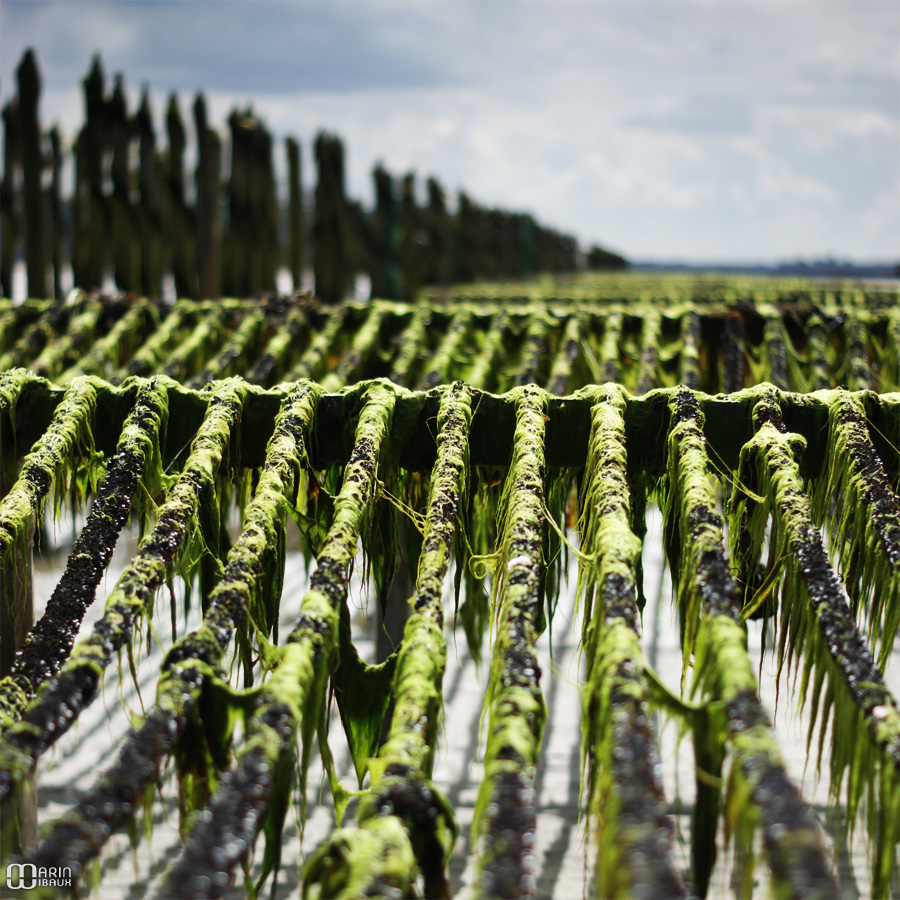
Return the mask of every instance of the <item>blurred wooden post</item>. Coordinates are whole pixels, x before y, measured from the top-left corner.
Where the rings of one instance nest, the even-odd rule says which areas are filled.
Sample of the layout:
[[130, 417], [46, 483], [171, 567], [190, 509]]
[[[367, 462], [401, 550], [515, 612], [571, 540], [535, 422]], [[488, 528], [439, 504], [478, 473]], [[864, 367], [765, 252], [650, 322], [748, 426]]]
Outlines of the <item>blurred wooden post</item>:
[[186, 143], [186, 134], [176, 95], [171, 93], [166, 118], [169, 147], [168, 162], [168, 196], [169, 226], [167, 238], [171, 251], [172, 269], [177, 297], [196, 298], [198, 293], [195, 240], [192, 211], [188, 208], [185, 197], [184, 154]]
[[208, 127], [206, 106], [204, 96], [198, 92], [193, 109], [198, 146], [198, 163], [196, 171], [196, 205], [197, 261], [200, 298], [219, 298], [221, 294], [219, 251], [218, 201], [221, 164], [221, 148], [217, 133]]
[[231, 169], [229, 183], [229, 215], [224, 289], [227, 296], [245, 296], [249, 293], [247, 281], [247, 233], [249, 217], [248, 201], [249, 191], [248, 187], [247, 130], [244, 125], [245, 116], [234, 110], [228, 120], [231, 134]]
[[139, 143], [139, 178], [140, 198], [139, 213], [141, 280], [141, 292], [145, 297], [159, 298], [162, 294], [163, 259], [162, 242], [163, 205], [160, 162], [157, 153], [148, 88], [144, 86], [141, 104], [135, 117]]
[[379, 164], [373, 171], [373, 176], [375, 191], [375, 202], [373, 238], [371, 250], [371, 265], [370, 272], [372, 297], [382, 299], [397, 299], [399, 295], [396, 275], [397, 267], [394, 251], [394, 238], [396, 214], [393, 181], [389, 173]]
[[52, 161], [52, 178], [50, 192], [50, 203], [52, 222], [51, 252], [53, 273], [53, 295], [56, 300], [61, 300], [63, 296], [62, 280], [64, 233], [63, 205], [61, 195], [61, 177], [62, 155], [61, 141], [58, 128], [54, 126], [50, 132], [51, 157]]
[[128, 116], [121, 75], [117, 75], [113, 93], [108, 104], [110, 135], [113, 150], [112, 163], [112, 234], [115, 281], [119, 290], [136, 293], [140, 290], [140, 263], [136, 224], [133, 220], [130, 181], [130, 149], [132, 134], [132, 125]]
[[266, 292], [274, 292], [276, 288], [276, 274], [279, 258], [279, 248], [278, 209], [273, 164], [273, 144], [271, 134], [260, 123], [259, 128], [259, 145], [258, 176], [260, 180], [260, 210], [263, 227], [256, 239], [260, 244], [261, 268], [261, 280], [260, 289]]
[[420, 217], [415, 198], [415, 179], [413, 173], [409, 173], [404, 177], [402, 185], [401, 214], [402, 234], [400, 252], [402, 275], [402, 284], [400, 299], [408, 303], [414, 302], [421, 285], [422, 253], [423, 247], [419, 241], [420, 233]]
[[[28, 524], [24, 542], [17, 541], [12, 552], [12, 559], [6, 561], [0, 582], [0, 678], [5, 677], [11, 669], [17, 652], [23, 645], [34, 623], [32, 567], [32, 553], [35, 523], [33, 515]], [[17, 854], [37, 840], [37, 800], [35, 775], [23, 786], [16, 808], [15, 823], [11, 829], [6, 820], [10, 813], [10, 804], [6, 802], [0, 812], [4, 825], [3, 850]]]
[[265, 182], [264, 169], [265, 141], [263, 131], [259, 122], [252, 118], [248, 118], [248, 185], [249, 227], [244, 234], [247, 243], [248, 265], [249, 274], [247, 295], [253, 294], [265, 289], [264, 253], [263, 246], [267, 236], [265, 213]]
[[44, 200], [42, 186], [43, 158], [38, 110], [40, 91], [40, 79], [33, 51], [29, 49], [25, 53], [17, 71], [21, 141], [20, 146], [23, 177], [24, 216], [25, 222], [25, 254], [29, 296], [44, 298], [48, 296], [47, 279], [47, 259], [44, 229]]
[[447, 286], [449, 275], [449, 219], [446, 208], [444, 193], [439, 183], [432, 177], [427, 180], [428, 203], [424, 214], [426, 241], [426, 261], [424, 267], [424, 280], [427, 284], [443, 286]]
[[73, 286], [85, 289], [90, 288], [90, 222], [91, 192], [87, 145], [87, 125], [79, 133], [74, 147], [75, 164], [75, 173], [72, 202], [73, 235], [72, 252]]
[[289, 189], [288, 232], [289, 234], [288, 243], [287, 264], [291, 275], [293, 291], [301, 290], [304, 259], [304, 233], [302, 190], [302, 170], [299, 143], [292, 137], [287, 137], [285, 143], [288, 166]]
[[0, 186], [0, 263], [0, 295], [11, 299], [13, 290], [12, 280], [15, 255], [20, 236], [16, 212], [16, 200], [20, 153], [19, 148], [19, 124], [18, 101], [14, 98], [7, 103], [2, 112], [4, 135], [3, 177]]
[[78, 286], [86, 289], [102, 287], [108, 261], [108, 205], [104, 189], [104, 156], [108, 146], [107, 125], [107, 114], [103, 73], [99, 57], [95, 55], [90, 73], [84, 81], [87, 115], [85, 131], [86, 172], [89, 184], [88, 221], [86, 238], [87, 242], [86, 249], [88, 256], [86, 281]]
[[325, 303], [337, 303], [345, 298], [347, 283], [347, 233], [344, 188], [344, 160], [343, 145], [338, 137], [320, 132], [315, 143], [315, 153], [318, 169], [314, 222], [314, 263], [316, 295]]

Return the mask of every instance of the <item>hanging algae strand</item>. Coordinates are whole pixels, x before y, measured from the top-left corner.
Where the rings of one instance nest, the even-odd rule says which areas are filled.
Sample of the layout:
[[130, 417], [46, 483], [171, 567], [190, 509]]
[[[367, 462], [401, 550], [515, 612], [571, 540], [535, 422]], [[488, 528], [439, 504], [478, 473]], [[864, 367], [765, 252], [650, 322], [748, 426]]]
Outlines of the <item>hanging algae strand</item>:
[[[685, 659], [694, 654], [695, 664], [692, 694], [701, 693], [708, 702], [697, 724], [707, 732], [694, 738], [705, 742], [709, 756], [721, 762], [723, 740], [734, 757], [725, 800], [727, 832], [734, 836], [739, 864], [743, 859], [743, 896], [752, 891], [754, 830], [761, 827], [764, 853], [772, 874], [775, 895], [832, 898], [838, 890], [819, 836], [819, 827], [799, 791], [788, 777], [770, 722], [762, 706], [740, 618], [740, 593], [724, 550], [723, 517], [719, 514], [708, 465], [703, 413], [697, 395], [681, 387], [669, 399], [671, 422], [669, 431], [668, 492], [665, 498], [666, 530], [677, 535], [679, 557], [673, 568], [680, 612], [683, 623]], [[694, 869], [709, 873], [715, 858], [715, 819], [718, 812], [712, 812], [709, 846], [698, 848], [707, 858]], [[710, 797], [712, 807], [719, 805], [716, 795]], [[704, 892], [706, 877], [698, 887]], [[707, 784], [703, 791], [716, 790]]]
[[739, 471], [740, 486], [732, 497], [732, 531], [750, 535], [750, 566], [761, 551], [767, 505], [749, 500], [747, 489], [767, 496], [773, 512], [771, 546], [786, 560], [781, 602], [781, 633], [778, 650], [778, 672], [795, 653], [804, 653], [799, 703], [805, 705], [812, 685], [810, 739], [821, 707], [820, 762], [826, 727], [832, 721], [830, 797], [836, 803], [845, 779], [847, 819], [852, 828], [863, 800], [867, 811], [869, 837], [874, 849], [871, 857], [874, 898], [887, 898], [900, 832], [900, 712], [854, 622], [847, 595], [829, 562], [804, 491], [798, 461], [807, 444], [802, 436], [788, 431], [782, 419], [777, 391], [765, 388], [753, 408], [755, 436], [742, 448]]
[[[88, 480], [93, 482], [100, 468], [94, 449], [92, 429], [97, 398], [97, 383], [82, 377], [72, 384], [55, 411], [48, 430], [36, 441], [24, 462], [16, 480], [0, 502], [0, 594], [0, 665], [4, 674], [8, 674], [13, 666], [16, 652], [24, 643], [33, 625], [33, 597], [31, 562], [34, 531], [42, 513], [44, 501], [53, 484], [55, 488], [56, 509], [72, 481], [74, 496], [75, 476], [81, 464], [86, 463]], [[3, 478], [8, 477], [8, 469], [14, 470], [15, 451], [11, 450], [9, 458], [3, 460]], [[22, 705], [24, 699], [16, 689], [16, 706]], [[15, 414], [11, 408], [7, 421], [12, 425]], [[5, 722], [0, 711], [0, 729]]]
[[496, 636], [485, 705], [488, 716], [488, 734], [485, 753], [485, 769], [472, 828], [473, 836], [482, 836], [483, 844], [477, 864], [476, 896], [488, 898], [518, 898], [534, 896], [534, 836], [536, 824], [534, 774], [546, 713], [540, 686], [540, 669], [535, 653], [535, 643], [542, 621], [540, 586], [543, 567], [542, 531], [544, 518], [544, 446], [546, 393], [531, 385], [510, 392], [517, 406], [512, 459], [501, 502], [502, 528], [499, 561], [494, 584], [495, 597], [499, 597], [494, 615]]
[[220, 897], [229, 884], [232, 873], [264, 824], [271, 844], [267, 849], [263, 878], [279, 865], [281, 827], [294, 770], [296, 733], [300, 731], [302, 746], [299, 775], [301, 796], [305, 796], [306, 775], [313, 739], [321, 718], [328, 679], [336, 663], [339, 616], [346, 603], [350, 570], [362, 533], [375, 502], [378, 464], [391, 428], [396, 392], [380, 382], [368, 387], [357, 426], [355, 444], [334, 509], [334, 517], [320, 553], [296, 625], [282, 648], [268, 648], [272, 670], [258, 692], [258, 702], [246, 724], [245, 738], [232, 769], [226, 773], [208, 809], [201, 814], [183, 852], [167, 877], [167, 883], [178, 897]]
[[155, 496], [162, 468], [159, 448], [164, 439], [168, 406], [165, 386], [155, 381], [135, 384], [135, 404], [125, 423], [115, 453], [108, 462], [106, 474], [97, 490], [90, 513], [69, 557], [63, 574], [48, 602], [43, 616], [36, 624], [7, 677], [0, 681], [0, 731], [21, 715], [26, 705], [34, 699], [40, 686], [57, 672], [68, 656], [87, 608], [93, 603], [98, 585], [110, 561], [118, 539], [131, 511], [140, 511], [145, 505], [139, 491], [150, 497]]
[[[222, 661], [236, 629], [249, 617], [253, 628], [267, 635], [277, 622], [277, 600], [280, 595], [284, 546], [283, 533], [288, 505], [294, 498], [301, 472], [307, 464], [305, 447], [319, 393], [316, 385], [301, 383], [283, 400], [267, 450], [266, 460], [255, 495], [245, 510], [241, 534], [229, 553], [222, 577], [214, 590], [201, 627], [177, 640], [166, 656], [157, 690], [157, 700], [140, 725], [130, 731], [119, 751], [117, 762], [99, 778], [90, 792], [60, 818], [38, 846], [26, 855], [26, 861], [41, 866], [67, 864], [78, 874], [113, 834], [131, 819], [146, 793], [158, 781], [161, 764], [178, 746], [196, 709], [201, 692], [212, 681], [220, 687], [212, 695], [224, 703], [229, 691], [220, 683]], [[183, 784], [180, 793], [189, 807], [193, 796], [190, 784]]]
[[900, 502], [891, 487], [882, 462], [870, 439], [862, 406], [858, 397], [839, 390], [828, 395], [829, 425], [828, 447], [825, 455], [827, 469], [814, 485], [813, 510], [818, 522], [829, 521], [833, 552], [837, 556], [853, 610], [867, 620], [869, 643], [878, 643], [877, 665], [884, 672], [892, 650], [900, 621]]
[[411, 881], [416, 879], [416, 867], [424, 880], [424, 896], [434, 900], [451, 896], [444, 869], [457, 833], [450, 808], [431, 781], [441, 706], [441, 688], [446, 659], [446, 644], [443, 634], [442, 591], [451, 556], [455, 526], [468, 480], [468, 434], [471, 423], [471, 388], [457, 381], [442, 397], [438, 415], [438, 457], [434, 466], [416, 587], [397, 660], [393, 692], [396, 699], [388, 737], [369, 767], [373, 785], [360, 800], [357, 829], [339, 829], [315, 851], [304, 874], [304, 892], [324, 898], [377, 896], [396, 879], [397, 863], [413, 857], [414, 863], [406, 864]]
[[588, 774], [586, 831], [596, 823], [598, 856], [595, 879], [597, 895], [604, 898], [659, 897], [685, 897], [686, 893], [671, 856], [674, 825], [666, 813], [667, 804], [659, 776], [661, 764], [648, 709], [648, 693], [639, 636], [639, 614], [635, 598], [635, 568], [642, 546], [630, 527], [630, 502], [627, 478], [624, 411], [626, 403], [623, 388], [609, 387], [588, 389], [580, 395], [591, 402], [591, 430], [581, 498], [579, 591], [584, 603], [584, 644], [586, 664], [582, 727], [582, 768]]
[[[91, 634], [78, 642], [71, 656], [18, 723], [11, 725], [0, 748], [0, 802], [9, 796], [16, 784], [21, 783], [45, 751], [66, 732], [84, 708], [96, 698], [103, 672], [116, 653], [129, 640], [137, 617], [149, 610], [155, 594], [182, 555], [188, 551], [202, 502], [212, 499], [215, 474], [227, 449], [247, 391], [245, 383], [235, 378], [222, 382], [209, 397], [207, 411], [183, 470], [160, 508], [153, 530], [141, 543], [136, 556], [123, 573], [107, 601], [103, 616], [95, 625]], [[81, 382], [77, 379], [70, 391]]]

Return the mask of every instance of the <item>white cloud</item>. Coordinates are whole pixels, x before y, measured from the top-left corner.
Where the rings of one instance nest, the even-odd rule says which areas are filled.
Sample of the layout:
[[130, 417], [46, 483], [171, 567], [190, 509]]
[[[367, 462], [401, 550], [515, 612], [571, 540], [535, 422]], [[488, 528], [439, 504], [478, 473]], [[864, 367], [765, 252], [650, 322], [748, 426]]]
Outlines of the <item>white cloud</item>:
[[349, 192], [371, 202], [371, 168], [378, 159], [397, 176], [412, 168], [423, 178], [434, 173], [448, 191], [463, 187], [479, 202], [532, 211], [540, 220], [638, 257], [775, 258], [830, 250], [872, 257], [900, 254], [900, 193], [884, 188], [900, 184], [900, 23], [894, 2], [807, 2], [748, 0], [715, 3], [662, 0], [593, 2], [334, 2], [209, 4], [205, 3], [29, 3], [2, 1], [0, 84], [5, 99], [21, 47], [34, 43], [45, 75], [44, 116], [74, 131], [83, 116], [77, 84], [99, 46], [108, 72], [123, 70], [133, 106], [142, 81], [149, 81], [160, 121], [169, 89], [179, 89], [186, 120], [195, 89], [206, 87], [212, 121], [223, 125], [232, 106], [250, 101], [276, 135], [296, 134], [304, 144], [305, 180], [313, 182], [310, 142], [321, 127], [338, 132], [346, 141]]

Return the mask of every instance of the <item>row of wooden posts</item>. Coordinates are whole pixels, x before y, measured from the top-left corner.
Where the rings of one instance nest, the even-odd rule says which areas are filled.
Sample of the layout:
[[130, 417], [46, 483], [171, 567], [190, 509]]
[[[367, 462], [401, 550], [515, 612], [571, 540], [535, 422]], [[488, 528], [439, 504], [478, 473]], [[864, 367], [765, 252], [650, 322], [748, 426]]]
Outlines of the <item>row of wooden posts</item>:
[[209, 123], [203, 94], [197, 94], [192, 108], [197, 150], [192, 199], [185, 159], [187, 136], [176, 95], [170, 95], [165, 120], [167, 147], [158, 149], [147, 88], [135, 115], [128, 112], [122, 77], [117, 75], [110, 94], [98, 56], [83, 82], [86, 120], [73, 143], [74, 187], [70, 199], [62, 198], [63, 139], [56, 127], [45, 133], [39, 121], [40, 77], [34, 51], [26, 50], [17, 71], [17, 93], [2, 110], [4, 134], [3, 177], [0, 186], [0, 294], [11, 298], [14, 263], [23, 249], [29, 297], [62, 296], [64, 270], [70, 264], [75, 287], [100, 288], [110, 273], [118, 289], [150, 297], [162, 296], [164, 275], [171, 274], [178, 297], [250, 296], [276, 290], [276, 270], [286, 265], [295, 291], [301, 288], [304, 267], [313, 266], [316, 294], [334, 303], [352, 291], [355, 273], [368, 272], [374, 297], [412, 300], [421, 286], [528, 276], [575, 269], [576, 239], [538, 224], [531, 215], [484, 208], [460, 192], [457, 212], [450, 213], [441, 185], [428, 178], [426, 205], [417, 204], [414, 174], [394, 179], [380, 164], [374, 169], [375, 207], [369, 212], [345, 194], [343, 143], [335, 134], [319, 133], [313, 151], [318, 171], [309, 228], [304, 203], [300, 148], [294, 137], [286, 137], [287, 197], [280, 207], [273, 162], [276, 142], [251, 109], [235, 110], [228, 119], [230, 172], [224, 176], [222, 137]]

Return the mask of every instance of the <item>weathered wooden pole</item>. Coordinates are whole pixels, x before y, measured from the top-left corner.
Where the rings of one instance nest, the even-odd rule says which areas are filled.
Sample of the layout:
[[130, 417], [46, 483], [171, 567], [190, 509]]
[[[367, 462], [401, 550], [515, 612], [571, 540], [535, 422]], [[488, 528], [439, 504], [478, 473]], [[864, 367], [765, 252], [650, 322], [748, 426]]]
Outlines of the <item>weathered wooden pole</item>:
[[19, 123], [18, 102], [14, 97], [3, 107], [2, 116], [4, 131], [4, 165], [2, 182], [0, 182], [0, 249], [0, 295], [11, 299], [13, 292], [12, 279], [16, 252], [20, 238], [16, 198], [18, 190], [19, 170]]
[[109, 216], [107, 199], [104, 189], [104, 156], [109, 145], [107, 126], [107, 105], [105, 97], [104, 77], [99, 56], [94, 55], [91, 70], [83, 82], [87, 114], [84, 136], [85, 171], [89, 187], [86, 207], [87, 221], [83, 223], [85, 240], [86, 268], [83, 274], [83, 281], [75, 286], [87, 289], [102, 287], [108, 261]]
[[302, 169], [299, 145], [295, 138], [288, 136], [285, 141], [285, 146], [288, 165], [289, 191], [288, 230], [289, 235], [286, 262], [291, 275], [293, 291], [301, 291], [304, 260], [304, 216], [302, 194]]
[[261, 122], [258, 127], [258, 177], [260, 181], [260, 215], [262, 226], [257, 236], [261, 261], [261, 280], [260, 289], [267, 292], [274, 292], [276, 288], [276, 272], [279, 260], [278, 208], [273, 163], [273, 143], [271, 135]]
[[229, 217], [227, 243], [228, 250], [225, 269], [225, 293], [229, 296], [245, 296], [249, 293], [248, 266], [249, 190], [248, 180], [249, 168], [247, 149], [248, 131], [246, 126], [247, 114], [234, 110], [228, 119], [231, 136], [231, 167], [229, 183]]
[[25, 254], [29, 296], [42, 298], [48, 296], [46, 244], [44, 230], [44, 200], [42, 187], [43, 157], [38, 109], [40, 93], [40, 78], [33, 50], [27, 49], [17, 70], [20, 126], [20, 143], [23, 185], [25, 232]]
[[51, 258], [53, 271], [52, 280], [54, 298], [58, 300], [63, 298], [62, 275], [62, 270], [64, 263], [64, 226], [63, 205], [61, 191], [62, 146], [58, 129], [55, 125], [50, 132], [50, 139], [52, 166], [52, 177], [50, 191], [50, 205], [52, 222], [51, 239]]
[[400, 256], [402, 276], [400, 299], [411, 304], [415, 300], [421, 285], [422, 271], [422, 245], [419, 240], [421, 227], [420, 216], [415, 197], [415, 178], [413, 173], [409, 173], [403, 178], [400, 213], [402, 235], [400, 247]]
[[156, 148], [155, 135], [148, 88], [144, 86], [141, 103], [135, 118], [139, 144], [139, 185], [140, 193], [139, 216], [141, 276], [141, 293], [145, 296], [158, 299], [162, 294], [163, 259], [162, 236], [164, 203], [162, 193], [161, 167]]
[[344, 299], [347, 287], [347, 234], [344, 186], [344, 153], [342, 143], [338, 137], [325, 133], [319, 133], [315, 143], [315, 153], [318, 169], [318, 181], [316, 191], [314, 226], [314, 263], [316, 295], [326, 303], [337, 303]]
[[449, 278], [449, 219], [443, 190], [435, 178], [431, 177], [427, 182], [428, 202], [424, 214], [424, 223], [426, 239], [426, 263], [424, 269], [424, 280], [426, 284], [446, 286]]
[[168, 106], [166, 120], [169, 147], [167, 172], [169, 225], [167, 240], [171, 254], [171, 261], [176, 293], [179, 297], [196, 298], [198, 294], [194, 225], [192, 211], [188, 208], [185, 197], [184, 158], [186, 134], [176, 94], [171, 93]]
[[370, 277], [372, 298], [397, 299], [399, 295], [394, 235], [396, 226], [396, 214], [393, 181], [389, 173], [379, 164], [373, 171], [375, 194], [374, 226], [372, 236]]
[[220, 235], [218, 219], [218, 201], [221, 170], [221, 147], [218, 134], [208, 126], [205, 98], [198, 92], [193, 109], [198, 145], [198, 162], [196, 174], [197, 263], [200, 298], [219, 298], [221, 293], [220, 255], [219, 248]]
[[134, 220], [130, 181], [130, 153], [133, 127], [127, 113], [127, 107], [121, 75], [117, 75], [112, 96], [107, 104], [112, 148], [112, 186], [111, 209], [113, 256], [115, 280], [118, 289], [137, 294], [140, 288], [140, 261], [137, 237], [137, 224]]

